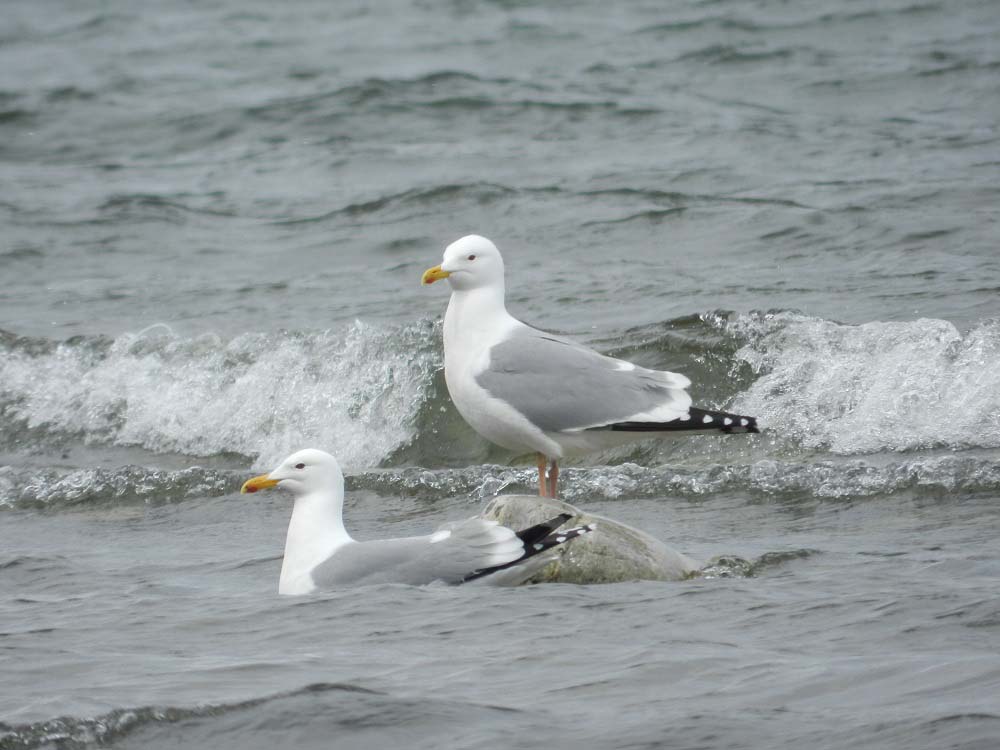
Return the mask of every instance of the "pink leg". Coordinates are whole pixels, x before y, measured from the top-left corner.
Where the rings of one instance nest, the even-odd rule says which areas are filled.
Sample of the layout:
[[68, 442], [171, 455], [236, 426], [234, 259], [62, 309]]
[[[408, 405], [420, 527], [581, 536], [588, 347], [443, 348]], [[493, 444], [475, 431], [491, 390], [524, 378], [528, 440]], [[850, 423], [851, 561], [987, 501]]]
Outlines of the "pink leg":
[[539, 453], [537, 455], [538, 480], [539, 494], [540, 497], [547, 497], [546, 465], [546, 458], [543, 454]]
[[556, 460], [552, 460], [549, 471], [549, 489], [550, 487], [549, 497], [556, 498], [557, 496], [557, 483], [559, 472], [558, 466]]

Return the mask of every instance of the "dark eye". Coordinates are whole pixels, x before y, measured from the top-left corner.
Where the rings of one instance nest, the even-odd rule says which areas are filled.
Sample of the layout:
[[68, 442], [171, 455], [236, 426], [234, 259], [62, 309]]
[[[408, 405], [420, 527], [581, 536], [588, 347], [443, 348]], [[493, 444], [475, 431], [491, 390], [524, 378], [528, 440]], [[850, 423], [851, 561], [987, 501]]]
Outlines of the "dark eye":
[[473, 261], [476, 259], [476, 255], [474, 254], [470, 254], [472, 255], [467, 256], [467, 260], [472, 261]]
[[296, 470], [297, 469], [301, 469], [300, 470], [305, 468], [305, 464], [303, 463], [299, 463], [295, 465]]

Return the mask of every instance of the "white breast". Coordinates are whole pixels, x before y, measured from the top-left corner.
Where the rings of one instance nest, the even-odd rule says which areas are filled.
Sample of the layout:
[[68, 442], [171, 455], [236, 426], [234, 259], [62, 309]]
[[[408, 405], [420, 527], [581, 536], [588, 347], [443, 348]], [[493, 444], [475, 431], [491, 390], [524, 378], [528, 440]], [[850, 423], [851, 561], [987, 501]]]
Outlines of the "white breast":
[[445, 379], [453, 402], [464, 419], [482, 436], [507, 449], [522, 452], [539, 451], [551, 457], [560, 457], [560, 447], [506, 402], [493, 397], [476, 382], [476, 377], [490, 365], [490, 348], [504, 339], [515, 329], [524, 325], [508, 314], [502, 306], [498, 309], [492, 299], [478, 298], [474, 291], [453, 293], [444, 321]]

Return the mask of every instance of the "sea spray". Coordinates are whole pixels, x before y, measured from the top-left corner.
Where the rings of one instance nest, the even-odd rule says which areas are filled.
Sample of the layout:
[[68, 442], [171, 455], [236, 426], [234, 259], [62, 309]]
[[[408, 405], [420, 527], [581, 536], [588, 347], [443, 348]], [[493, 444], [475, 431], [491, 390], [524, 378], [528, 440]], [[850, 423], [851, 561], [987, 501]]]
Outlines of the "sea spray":
[[842, 455], [945, 447], [958, 449], [1000, 447], [1000, 322], [987, 319], [963, 333], [948, 321], [931, 319], [846, 325], [794, 313], [733, 316], [723, 325], [746, 344], [734, 354], [736, 360], [748, 363], [759, 376], [734, 402], [731, 408], [758, 416], [769, 432], [792, 440], [807, 449], [825, 448]]
[[378, 326], [358, 321], [341, 331], [246, 333], [227, 341], [211, 333], [186, 339], [161, 326], [111, 339], [78, 337], [58, 344], [6, 336], [0, 344], [0, 408], [6, 414], [3, 441], [16, 447], [20, 433], [79, 436], [85, 440], [198, 456], [236, 452], [253, 458], [264, 469], [293, 449], [306, 445], [321, 447], [338, 455], [346, 466], [371, 467], [414, 436], [412, 422], [439, 359], [436, 326], [428, 320], [403, 326]]

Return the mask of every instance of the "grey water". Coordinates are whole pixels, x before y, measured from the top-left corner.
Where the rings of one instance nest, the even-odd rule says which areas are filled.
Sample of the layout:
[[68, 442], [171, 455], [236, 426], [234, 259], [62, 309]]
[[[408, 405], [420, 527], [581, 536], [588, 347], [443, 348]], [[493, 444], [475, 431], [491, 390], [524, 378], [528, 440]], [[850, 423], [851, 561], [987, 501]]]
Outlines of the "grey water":
[[[0, 748], [195, 747], [995, 748], [1000, 745], [1000, 242], [1000, 4], [989, 0], [566, 2], [451, 0], [393, 3], [8, 0], [0, 27]], [[758, 415], [765, 434], [644, 443], [567, 464], [561, 478], [566, 500], [642, 528], [697, 559], [735, 560], [692, 582], [505, 588], [375, 586], [280, 599], [275, 590], [290, 500], [279, 493], [239, 496], [239, 485], [298, 447], [321, 447], [339, 456], [348, 474], [347, 524], [360, 539], [420, 532], [473, 513], [495, 493], [532, 491], [532, 463], [481, 441], [452, 409], [443, 380], [440, 322], [448, 293], [418, 283], [449, 241], [472, 231], [493, 238], [505, 254], [511, 312], [614, 355], [689, 375], [696, 404]]]

